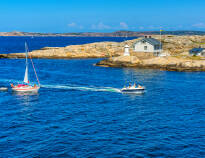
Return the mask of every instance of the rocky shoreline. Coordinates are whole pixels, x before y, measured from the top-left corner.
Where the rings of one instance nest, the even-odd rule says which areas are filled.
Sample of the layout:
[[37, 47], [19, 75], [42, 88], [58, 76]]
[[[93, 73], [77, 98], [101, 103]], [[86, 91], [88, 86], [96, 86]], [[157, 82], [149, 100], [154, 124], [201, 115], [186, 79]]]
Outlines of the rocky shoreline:
[[[114, 42], [97, 42], [99, 43], [95, 43], [80, 45], [72, 45], [64, 47], [46, 47], [39, 50], [35, 50], [31, 52], [29, 52], [29, 56], [30, 56], [33, 58], [52, 59], [64, 59], [89, 58], [106, 58], [112, 56], [118, 56], [122, 54], [123, 52], [123, 48], [122, 43]], [[25, 53], [12, 53], [8, 54], [0, 54], [0, 58], [14, 58], [12, 59], [21, 58], [25, 58]], [[120, 48], [120, 50], [118, 49], [116, 48]]]
[[188, 72], [195, 71], [205, 71], [205, 60], [184, 59], [180, 59], [175, 57], [156, 57], [149, 59], [141, 59], [141, 60], [135, 57], [126, 57], [122, 56], [120, 57], [115, 57], [106, 59], [101, 61], [96, 64], [96, 66], [111, 67], [131, 67], [145, 69], [156, 69], [170, 71], [184, 71]]
[[[100, 42], [88, 44], [80, 45], [74, 45], [63, 47], [46, 47], [39, 50], [35, 50], [29, 53], [29, 57], [31, 55], [32, 58], [53, 59], [77, 59], [82, 58], [80, 59], [91, 58], [107, 58], [103, 60], [96, 64], [97, 66], [116, 67], [131, 67], [151, 69], [156, 69], [172, 71], [205, 71], [205, 62], [204, 58], [198, 57], [190, 57], [187, 52], [192, 48], [201, 46], [205, 48], [205, 36], [179, 36], [167, 35], [162, 37], [163, 47], [163, 52], [171, 55], [172, 56], [162, 57], [147, 56], [142, 53], [135, 53], [132, 48], [133, 43], [134, 43], [141, 38], [122, 42]], [[25, 53], [12, 53], [10, 54], [0, 54], [0, 58], [25, 58]], [[123, 56], [125, 43], [130, 46], [130, 52], [131, 56]], [[156, 34], [153, 38], [159, 39], [160, 37]]]

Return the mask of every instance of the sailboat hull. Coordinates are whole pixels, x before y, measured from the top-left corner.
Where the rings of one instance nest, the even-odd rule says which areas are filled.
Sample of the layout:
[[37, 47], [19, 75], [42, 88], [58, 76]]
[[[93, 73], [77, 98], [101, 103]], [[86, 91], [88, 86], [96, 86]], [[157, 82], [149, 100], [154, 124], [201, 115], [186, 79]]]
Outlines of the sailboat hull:
[[12, 91], [19, 92], [38, 92], [40, 88], [41, 87], [35, 87], [29, 86], [27, 87], [14, 87], [13, 86]]

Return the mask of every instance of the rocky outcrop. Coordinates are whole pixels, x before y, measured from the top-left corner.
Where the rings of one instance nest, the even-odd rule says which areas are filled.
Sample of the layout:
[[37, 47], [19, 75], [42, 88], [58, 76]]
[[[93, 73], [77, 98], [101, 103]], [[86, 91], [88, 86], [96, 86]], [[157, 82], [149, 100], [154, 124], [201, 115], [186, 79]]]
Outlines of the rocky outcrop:
[[[122, 56], [123, 57], [117, 57], [110, 58], [103, 60], [96, 64], [97, 66], [112, 67], [134, 67], [139, 68], [156, 69], [172, 71], [205, 71], [205, 60], [204, 60], [184, 59], [175, 57], [156, 57], [149, 59], [141, 59], [134, 57], [130, 57], [130, 60]], [[125, 58], [123, 61], [122, 58]]]
[[0, 58], [8, 58], [8, 55], [6, 54], [0, 54]]
[[141, 64], [142, 61], [138, 58], [135, 56], [120, 56], [118, 57], [113, 57], [103, 60], [96, 64], [97, 66], [112, 67], [136, 67]]
[[[80, 45], [74, 45], [63, 47], [46, 47], [39, 50], [35, 50], [31, 52], [29, 52], [29, 57], [31, 54], [32, 58], [40, 58], [59, 59], [63, 59], [70, 58], [68, 59], [77, 58], [103, 58], [113, 56], [118, 56], [122, 54], [123, 52], [123, 48], [122, 43], [112, 42], [98, 42], [100, 43], [95, 43]], [[13, 53], [9, 54], [0, 54], [0, 57], [11, 58], [25, 58], [25, 53]]]

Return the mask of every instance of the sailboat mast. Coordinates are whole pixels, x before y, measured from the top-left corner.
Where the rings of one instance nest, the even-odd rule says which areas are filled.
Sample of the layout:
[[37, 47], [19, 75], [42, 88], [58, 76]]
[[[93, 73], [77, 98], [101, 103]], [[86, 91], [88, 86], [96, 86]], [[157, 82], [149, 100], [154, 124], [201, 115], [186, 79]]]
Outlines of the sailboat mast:
[[25, 71], [24, 80], [25, 83], [29, 83], [28, 76], [28, 58], [27, 60], [28, 56], [28, 52], [27, 49], [28, 51], [27, 44], [25, 41], [25, 47], [26, 61], [26, 67]]
[[28, 49], [26, 41], [25, 44], [25, 48], [26, 60], [26, 67], [28, 67]]
[[[133, 68], [132, 71], [132, 84], [134, 82], [133, 77]], [[131, 65], [133, 62], [133, 56], [131, 56]]]
[[[26, 55], [26, 68], [25, 72], [24, 81], [25, 83], [29, 83], [28, 78], [28, 51], [29, 53], [28, 47], [26, 41], [25, 43], [25, 47], [26, 53], [25, 51]], [[40, 83], [35, 69], [31, 56], [30, 54], [30, 57], [31, 61], [35, 74], [36, 78], [38, 82], [40, 88]]]

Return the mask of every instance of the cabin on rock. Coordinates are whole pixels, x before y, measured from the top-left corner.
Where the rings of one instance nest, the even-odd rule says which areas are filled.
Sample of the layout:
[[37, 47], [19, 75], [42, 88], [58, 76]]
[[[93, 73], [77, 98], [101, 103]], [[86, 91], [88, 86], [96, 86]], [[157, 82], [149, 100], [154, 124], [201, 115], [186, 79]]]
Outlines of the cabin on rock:
[[149, 55], [148, 54], [152, 56], [159, 56], [162, 51], [162, 45], [160, 41], [156, 39], [155, 39], [150, 36], [149, 37], [145, 36], [146, 37], [134, 43], [134, 51], [137, 53], [141, 53], [145, 55], [145, 54]]
[[205, 48], [204, 48], [198, 47], [200, 48], [194, 48], [189, 51], [189, 54], [192, 56], [205, 56]]

